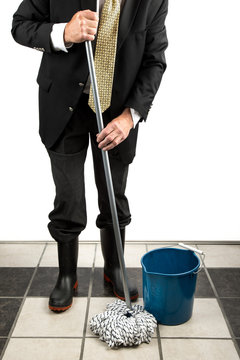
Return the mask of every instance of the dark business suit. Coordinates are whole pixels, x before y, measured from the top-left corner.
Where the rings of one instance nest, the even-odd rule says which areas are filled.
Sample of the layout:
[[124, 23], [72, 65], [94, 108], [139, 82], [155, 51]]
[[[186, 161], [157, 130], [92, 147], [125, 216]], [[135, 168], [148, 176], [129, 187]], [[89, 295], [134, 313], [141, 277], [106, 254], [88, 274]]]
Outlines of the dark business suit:
[[[83, 164], [85, 159], [87, 137], [82, 138], [81, 129], [86, 127], [85, 136], [89, 129], [93, 153], [96, 183], [98, 187], [100, 214], [97, 220], [97, 226], [101, 228], [108, 225], [111, 221], [111, 215], [106, 203], [106, 196], [103, 183], [104, 179], [99, 179], [100, 168], [97, 168], [101, 160], [96, 146], [94, 124], [94, 115], [87, 106], [87, 100], [83, 94], [83, 90], [89, 74], [84, 43], [74, 44], [67, 53], [54, 51], [51, 45], [50, 34], [54, 23], [68, 22], [77, 11], [88, 9], [95, 11], [96, 0], [23, 0], [13, 17], [12, 34], [15, 40], [21, 44], [44, 52], [37, 79], [39, 86], [39, 108], [40, 122], [39, 131], [41, 138], [51, 157], [53, 174], [56, 188], [55, 208], [52, 213], [52, 219], [57, 225], [50, 231], [55, 240], [70, 239], [73, 231], [76, 236], [86, 225], [83, 166], [76, 172], [77, 162]], [[120, 16], [116, 60], [112, 94], [111, 106], [103, 115], [105, 125], [114, 118], [120, 115], [126, 107], [132, 108], [138, 111], [142, 120], [146, 120], [148, 113], [166, 67], [164, 52], [168, 45], [165, 26], [165, 18], [167, 14], [168, 0], [126, 0]], [[112, 171], [116, 196], [118, 214], [120, 218], [120, 226], [124, 228], [130, 221], [130, 215], [127, 200], [124, 194], [127, 176], [128, 164], [132, 162], [135, 155], [138, 127], [136, 126], [125, 140], [110, 152]], [[76, 153], [79, 157], [74, 159], [74, 154], [68, 154], [63, 165], [63, 154], [53, 154], [52, 149], [59, 152], [62, 146], [62, 142], [71, 131], [72, 123], [79, 127], [78, 114], [83, 122], [78, 130], [82, 143]], [[69, 167], [68, 172], [75, 171], [71, 178], [69, 188], [79, 193], [77, 201], [74, 193], [70, 194], [62, 189], [67, 186], [60, 177], [63, 166]], [[84, 208], [81, 214], [71, 213], [71, 226], [56, 232], [56, 226], [59, 230], [61, 220], [66, 218], [74, 208], [79, 208], [80, 204]], [[71, 205], [64, 210], [64, 195], [69, 203], [72, 198]], [[77, 180], [82, 177], [80, 190]], [[72, 166], [68, 161], [72, 157]], [[92, 119], [89, 123], [87, 117]], [[114, 166], [114, 160], [118, 165]], [[108, 214], [103, 215], [104, 211]]]
[[[88, 77], [88, 68], [84, 43], [76, 44], [71, 48], [67, 54], [63, 52], [56, 52], [51, 48], [50, 35], [53, 23], [68, 22], [76, 11], [87, 9], [95, 10], [96, 0], [24, 0], [14, 15], [12, 30], [12, 34], [15, 40], [23, 45], [44, 50], [42, 61], [37, 79], [39, 87], [40, 137], [48, 149], [56, 140], [65, 127], [72, 115], [71, 109], [76, 107]], [[144, 120], [146, 119], [154, 97], [158, 89], [166, 64], [164, 52], [167, 46], [166, 30], [164, 23], [167, 12], [167, 0], [126, 0], [120, 19], [115, 71], [112, 95], [112, 101], [110, 110], [112, 119], [119, 115], [128, 106], [138, 111]], [[135, 153], [137, 130], [131, 130], [129, 137], [119, 145], [119, 151], [124, 153], [124, 157], [127, 162], [131, 162]]]

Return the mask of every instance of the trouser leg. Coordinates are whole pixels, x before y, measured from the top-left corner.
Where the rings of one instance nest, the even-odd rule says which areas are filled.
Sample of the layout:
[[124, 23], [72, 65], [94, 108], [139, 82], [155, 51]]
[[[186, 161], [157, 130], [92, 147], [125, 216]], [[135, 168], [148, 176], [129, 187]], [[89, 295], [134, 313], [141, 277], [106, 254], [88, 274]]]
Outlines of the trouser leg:
[[84, 173], [84, 166], [87, 150], [87, 143], [85, 148], [81, 151], [72, 155], [56, 153], [48, 149], [48, 151], [51, 161], [52, 172], [55, 185], [56, 193], [54, 201], [54, 209], [49, 214], [50, 221], [48, 224], [48, 228], [51, 235], [58, 242], [70, 241], [78, 236], [86, 226], [87, 219], [86, 210], [85, 194]]
[[51, 162], [51, 167], [56, 193], [54, 201], [54, 208], [49, 214], [50, 221], [48, 227], [50, 234], [58, 242], [65, 242], [70, 241], [77, 237], [86, 226], [87, 219], [86, 210], [84, 174], [84, 165], [86, 157], [89, 140], [89, 112], [86, 97], [83, 96], [78, 107], [70, 120], [61, 136], [51, 148], [47, 149]]
[[[129, 165], [122, 163], [121, 159], [118, 156], [116, 151], [109, 151], [109, 160], [111, 169], [112, 179], [115, 197], [119, 223], [120, 228], [125, 228], [131, 221], [131, 217], [128, 200], [125, 194], [128, 172]], [[96, 141], [96, 137], [91, 133], [91, 143], [94, 168], [95, 181], [98, 193], [98, 204], [100, 213], [97, 217], [96, 222], [97, 227], [101, 229], [101, 228], [112, 227], [112, 218], [108, 195], [104, 170], [101, 152]]]

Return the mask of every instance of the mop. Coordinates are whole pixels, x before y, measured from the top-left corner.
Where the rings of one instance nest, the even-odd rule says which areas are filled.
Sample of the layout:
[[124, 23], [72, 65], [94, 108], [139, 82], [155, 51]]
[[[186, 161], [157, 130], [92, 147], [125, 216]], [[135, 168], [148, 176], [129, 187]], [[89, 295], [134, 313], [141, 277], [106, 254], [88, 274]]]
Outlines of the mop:
[[[139, 345], [144, 342], [149, 343], [157, 326], [157, 322], [154, 316], [146, 311], [143, 306], [137, 304], [132, 306], [131, 302], [125, 265], [119, 225], [117, 213], [115, 197], [113, 188], [112, 179], [109, 161], [108, 152], [101, 149], [108, 193], [113, 223], [114, 232], [121, 272], [126, 303], [120, 299], [115, 301], [113, 304], [108, 304], [105, 312], [95, 315], [90, 322], [90, 328], [94, 334], [99, 336], [100, 340], [105, 341], [110, 348], [122, 346], [130, 346]], [[95, 69], [93, 57], [92, 46], [90, 41], [85, 41], [87, 58], [90, 76], [93, 92], [94, 101], [96, 112], [97, 123], [99, 134], [104, 129], [96, 79]]]

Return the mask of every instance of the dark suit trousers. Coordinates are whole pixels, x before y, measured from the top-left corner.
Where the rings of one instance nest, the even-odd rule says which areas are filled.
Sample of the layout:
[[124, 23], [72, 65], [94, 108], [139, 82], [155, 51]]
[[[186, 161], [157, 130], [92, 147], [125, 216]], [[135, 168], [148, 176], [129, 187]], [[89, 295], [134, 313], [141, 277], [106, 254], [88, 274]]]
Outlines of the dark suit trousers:
[[[80, 234], [82, 230], [86, 227], [87, 219], [85, 195], [84, 170], [84, 166], [90, 137], [94, 167], [95, 181], [98, 193], [98, 204], [100, 212], [96, 220], [96, 227], [101, 228], [112, 227], [112, 220], [106, 184], [101, 152], [96, 141], [97, 128], [96, 115], [88, 105], [88, 95], [83, 94], [69, 122], [60, 136], [53, 146], [47, 149], [50, 159], [53, 178], [55, 184], [56, 192], [54, 203], [54, 208], [49, 214], [49, 219], [48, 228], [51, 235], [57, 242], [61, 242], [70, 241]], [[125, 195], [125, 191], [129, 165], [124, 164], [119, 156], [117, 146], [108, 152], [111, 169], [117, 209], [120, 227], [123, 228], [131, 222], [131, 216], [128, 201]], [[110, 120], [108, 109], [103, 114], [104, 126]]]

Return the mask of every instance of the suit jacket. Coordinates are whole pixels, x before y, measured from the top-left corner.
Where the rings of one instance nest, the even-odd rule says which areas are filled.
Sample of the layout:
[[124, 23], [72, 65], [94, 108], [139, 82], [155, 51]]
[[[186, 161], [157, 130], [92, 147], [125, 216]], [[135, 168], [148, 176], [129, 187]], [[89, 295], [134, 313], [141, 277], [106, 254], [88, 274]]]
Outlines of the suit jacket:
[[[72, 115], [72, 110], [77, 106], [89, 74], [85, 48], [85, 43], [75, 44], [67, 52], [55, 51], [51, 45], [50, 34], [54, 23], [68, 22], [77, 11], [88, 9], [95, 11], [96, 0], [23, 0], [13, 17], [12, 28], [12, 36], [20, 44], [42, 51], [43, 55], [37, 79], [39, 86], [39, 133], [42, 141], [49, 149], [61, 134]], [[162, 76], [166, 68], [165, 51], [168, 44], [165, 25], [165, 20], [168, 9], [168, 0], [126, 0], [120, 16], [115, 69], [111, 105], [109, 111], [112, 119], [121, 114], [125, 107], [133, 108], [139, 112], [142, 120], [146, 120], [150, 108], [161, 81]], [[129, 163], [134, 159], [138, 130], [138, 126], [131, 130], [128, 137], [117, 147], [124, 162]]]

